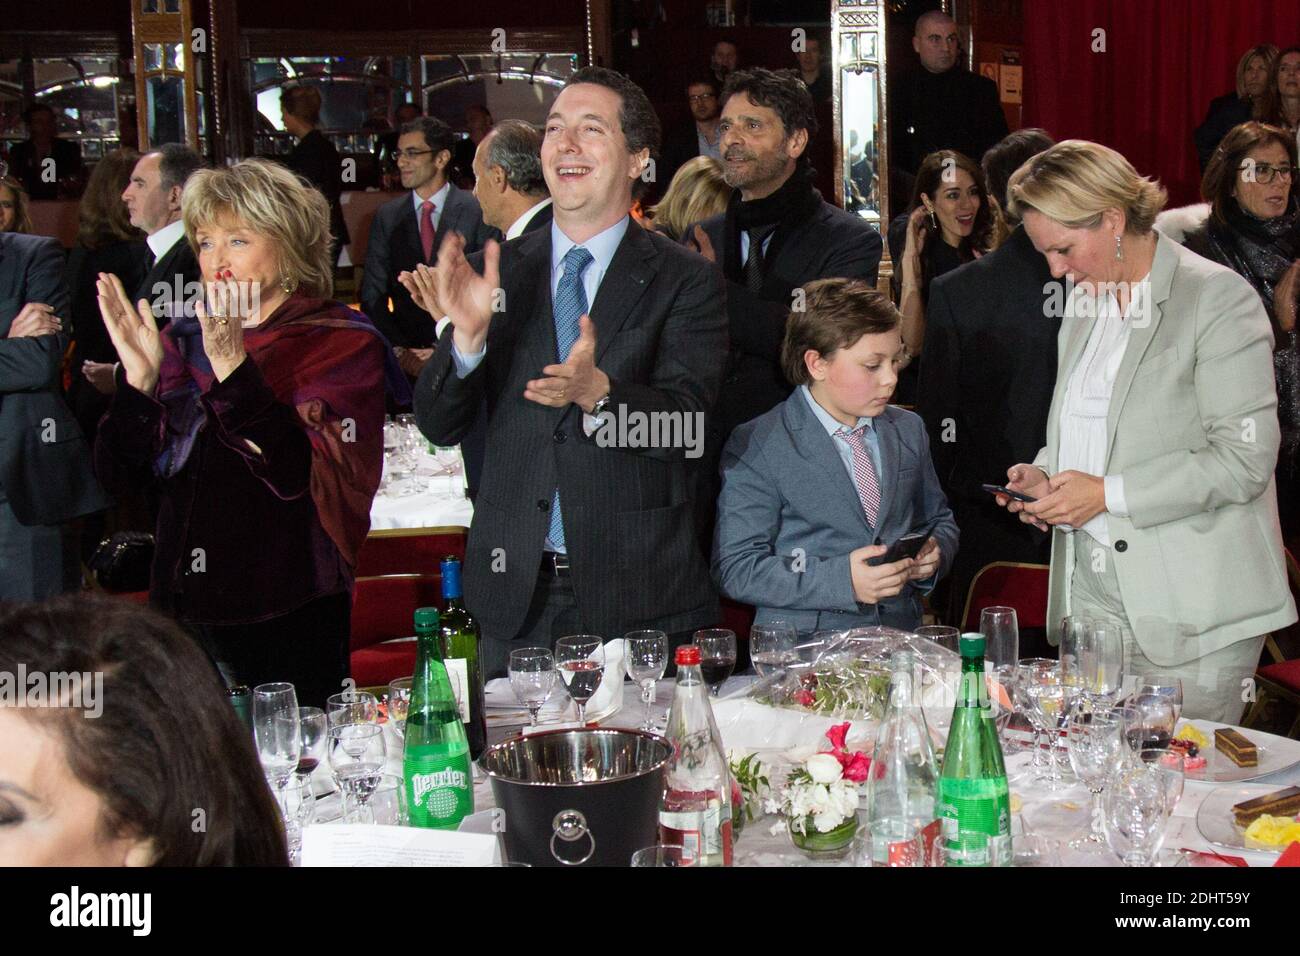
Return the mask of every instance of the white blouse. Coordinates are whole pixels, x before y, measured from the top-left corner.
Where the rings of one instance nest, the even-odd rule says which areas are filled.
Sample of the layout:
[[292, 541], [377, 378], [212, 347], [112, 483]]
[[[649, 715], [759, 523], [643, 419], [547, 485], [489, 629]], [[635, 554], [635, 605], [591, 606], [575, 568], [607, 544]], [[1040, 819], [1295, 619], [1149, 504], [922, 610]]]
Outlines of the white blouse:
[[[1085, 531], [1104, 547], [1111, 545], [1106, 517], [1107, 512], [1123, 517], [1127, 516], [1122, 476], [1104, 476], [1107, 454], [1107, 421], [1113, 388], [1129, 342], [1133, 316], [1142, 314], [1142, 297], [1147, 294], [1148, 276], [1133, 286], [1127, 310], [1122, 313], [1114, 295], [1109, 292], [1095, 300], [1096, 319], [1083, 352], [1070, 372], [1061, 413], [1058, 470], [1074, 470], [1104, 478], [1106, 510], [1095, 516], [1080, 529], [1062, 528]], [[1077, 309], [1085, 293], [1077, 292], [1072, 302]]]

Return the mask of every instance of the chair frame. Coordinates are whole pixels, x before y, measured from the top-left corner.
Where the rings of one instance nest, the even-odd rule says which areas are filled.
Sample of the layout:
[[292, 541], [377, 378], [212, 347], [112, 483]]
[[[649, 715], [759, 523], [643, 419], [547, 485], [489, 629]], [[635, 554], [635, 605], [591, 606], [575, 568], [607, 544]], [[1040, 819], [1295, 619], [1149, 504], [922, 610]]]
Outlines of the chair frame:
[[[992, 569], [1009, 568], [1018, 568], [1050, 571], [1050, 566], [1045, 564], [1021, 562], [995, 561], [985, 565], [974, 575], [968, 588], [963, 608], [958, 625], [959, 629], [964, 629], [971, 611], [971, 607], [976, 594], [976, 588], [984, 574]], [[1051, 622], [1046, 622], [1049, 626]]]

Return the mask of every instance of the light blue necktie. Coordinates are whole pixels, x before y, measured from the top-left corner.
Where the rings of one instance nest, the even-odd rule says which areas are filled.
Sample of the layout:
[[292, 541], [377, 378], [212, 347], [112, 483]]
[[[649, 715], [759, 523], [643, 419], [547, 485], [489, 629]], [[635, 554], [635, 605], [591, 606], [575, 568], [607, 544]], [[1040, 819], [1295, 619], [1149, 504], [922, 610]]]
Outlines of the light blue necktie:
[[[566, 361], [580, 334], [580, 316], [588, 312], [588, 303], [581, 273], [593, 262], [593, 256], [586, 249], [576, 246], [568, 251], [563, 260], [563, 272], [553, 301], [553, 317], [555, 322], [558, 358], [560, 363]], [[560, 552], [566, 548], [558, 488], [553, 495], [547, 540], [551, 548]]]

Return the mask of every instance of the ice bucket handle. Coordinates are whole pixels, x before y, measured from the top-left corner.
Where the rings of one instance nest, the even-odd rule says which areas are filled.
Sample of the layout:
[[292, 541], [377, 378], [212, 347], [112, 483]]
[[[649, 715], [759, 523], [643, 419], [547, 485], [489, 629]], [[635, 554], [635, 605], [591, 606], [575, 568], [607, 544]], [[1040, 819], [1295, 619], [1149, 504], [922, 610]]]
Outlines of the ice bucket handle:
[[[550, 840], [550, 853], [560, 864], [570, 866], [582, 865], [592, 857], [596, 849], [594, 836], [588, 828], [585, 817], [579, 810], [567, 809], [556, 814], [552, 821], [553, 834]], [[585, 836], [590, 842], [590, 848], [584, 856], [576, 860], [566, 859], [557, 852], [556, 839], [558, 838], [566, 842], [576, 842]]]

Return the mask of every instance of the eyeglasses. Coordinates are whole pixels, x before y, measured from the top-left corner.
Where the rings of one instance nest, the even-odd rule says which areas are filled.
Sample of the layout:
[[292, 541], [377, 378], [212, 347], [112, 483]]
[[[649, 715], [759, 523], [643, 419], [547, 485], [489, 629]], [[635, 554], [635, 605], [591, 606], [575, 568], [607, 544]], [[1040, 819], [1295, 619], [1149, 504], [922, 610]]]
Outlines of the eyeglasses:
[[688, 101], [693, 104], [694, 103], [701, 102], [705, 100], [716, 100], [718, 95], [711, 93], [709, 94], [700, 94], [688, 96]]
[[404, 149], [395, 150], [394, 155], [399, 159], [404, 158], [410, 160], [416, 160], [421, 156], [433, 153], [432, 149], [417, 150], [408, 148]]
[[1267, 184], [1272, 182], [1276, 175], [1280, 175], [1288, 181], [1292, 179], [1296, 171], [1296, 167], [1285, 165], [1276, 166], [1266, 163], [1256, 163], [1249, 160], [1238, 168], [1246, 173], [1242, 178], [1248, 182], [1253, 181], [1262, 184]]

